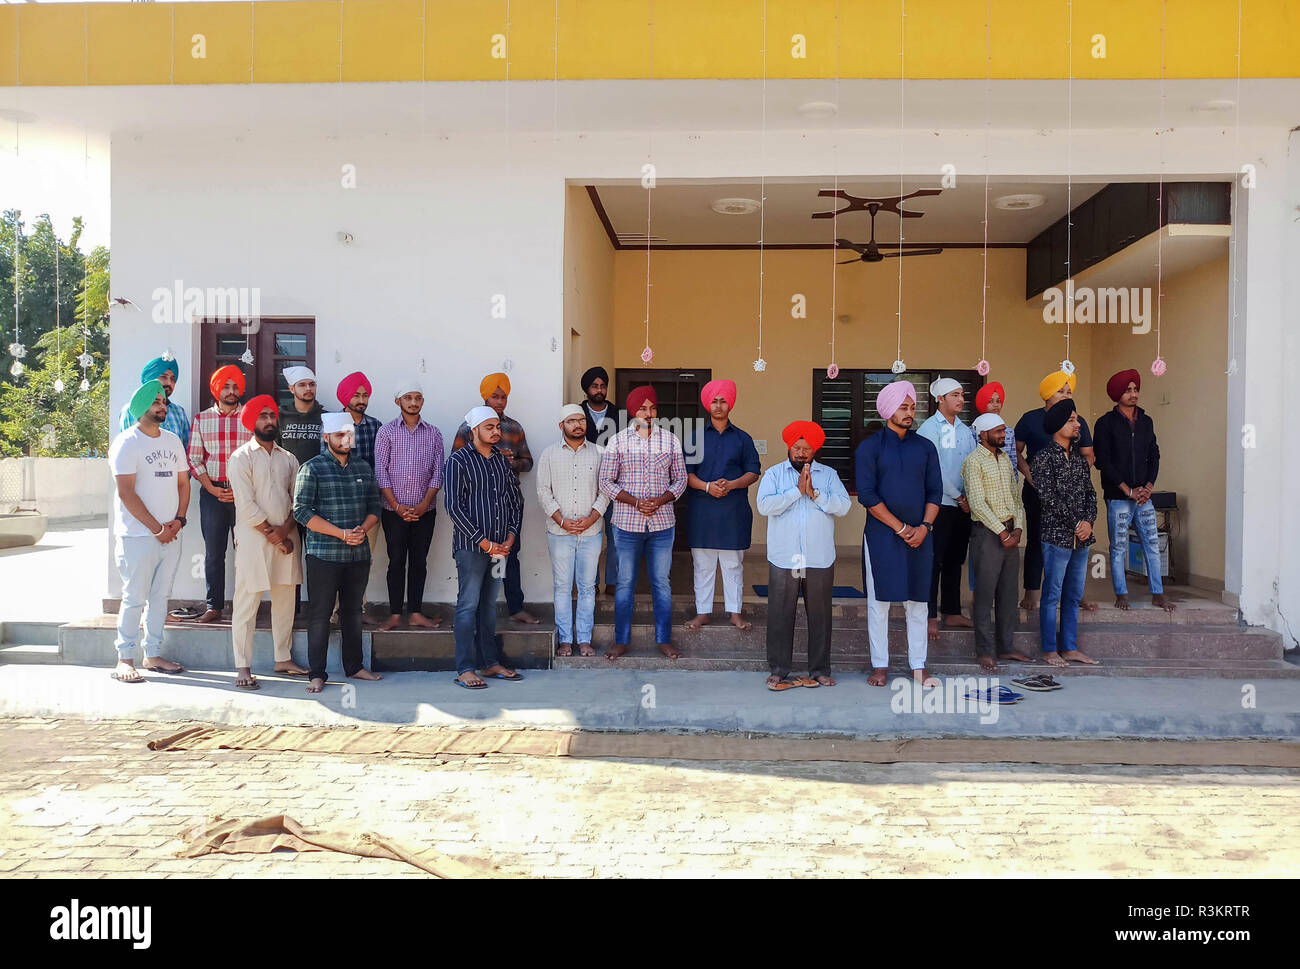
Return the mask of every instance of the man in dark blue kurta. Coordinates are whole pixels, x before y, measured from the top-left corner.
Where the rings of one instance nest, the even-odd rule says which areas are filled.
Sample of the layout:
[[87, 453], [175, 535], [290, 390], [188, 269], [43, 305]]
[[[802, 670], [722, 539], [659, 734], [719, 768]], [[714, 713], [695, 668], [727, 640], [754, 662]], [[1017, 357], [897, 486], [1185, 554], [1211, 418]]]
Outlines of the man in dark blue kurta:
[[697, 616], [685, 625], [694, 630], [709, 622], [713, 608], [716, 572], [720, 566], [723, 576], [724, 604], [733, 625], [747, 631], [752, 625], [742, 616], [743, 552], [751, 545], [752, 513], [747, 494], [748, 486], [758, 480], [761, 469], [759, 458], [751, 436], [730, 422], [729, 415], [736, 402], [737, 385], [731, 380], [713, 380], [706, 384], [700, 397], [711, 418], [691, 440], [691, 451], [687, 456], [689, 493], [685, 519], [693, 561]]
[[863, 572], [868, 608], [868, 631], [872, 668], [869, 685], [885, 686], [888, 667], [888, 618], [890, 603], [901, 602], [905, 608], [909, 663], [914, 679], [925, 686], [937, 686], [939, 681], [926, 671], [928, 602], [932, 577], [934, 543], [930, 536], [939, 510], [943, 487], [937, 450], [931, 441], [910, 432], [914, 423], [916, 391], [909, 382], [898, 380], [886, 386], [878, 394], [877, 409], [887, 426], [858, 445], [855, 456], [858, 499], [869, 511], [864, 532]]

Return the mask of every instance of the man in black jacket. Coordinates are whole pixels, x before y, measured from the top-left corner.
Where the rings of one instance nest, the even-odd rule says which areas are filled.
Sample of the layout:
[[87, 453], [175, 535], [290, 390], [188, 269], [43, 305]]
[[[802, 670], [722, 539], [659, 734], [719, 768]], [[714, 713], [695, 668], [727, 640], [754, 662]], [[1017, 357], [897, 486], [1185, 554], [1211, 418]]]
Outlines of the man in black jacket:
[[[586, 370], [581, 377], [581, 388], [584, 394], [583, 411], [586, 418], [586, 439], [603, 447], [618, 432], [617, 409], [608, 399], [609, 387], [609, 377], [606, 369], [598, 365]], [[610, 502], [605, 514], [605, 567], [606, 595], [612, 597], [615, 592], [618, 577], [617, 556], [614, 552], [612, 517], [615, 502]], [[597, 577], [597, 591], [599, 591], [599, 581]]]
[[1150, 498], [1158, 473], [1160, 456], [1152, 419], [1138, 406], [1141, 378], [1137, 370], [1130, 369], [1114, 374], [1107, 383], [1107, 394], [1116, 404], [1113, 410], [1098, 418], [1094, 430], [1096, 465], [1100, 472], [1107, 509], [1111, 572], [1117, 608], [1128, 611], [1126, 564], [1130, 524], [1134, 526], [1142, 546], [1154, 605], [1168, 612], [1176, 607], [1164, 595], [1156, 514]]

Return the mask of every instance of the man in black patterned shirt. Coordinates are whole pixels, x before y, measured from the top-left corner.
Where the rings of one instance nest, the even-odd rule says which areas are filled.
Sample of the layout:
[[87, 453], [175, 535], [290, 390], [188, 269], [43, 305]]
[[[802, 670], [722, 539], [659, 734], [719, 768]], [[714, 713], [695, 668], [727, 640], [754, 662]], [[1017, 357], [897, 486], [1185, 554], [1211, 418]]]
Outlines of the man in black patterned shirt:
[[[1077, 650], [1078, 613], [1085, 587], [1089, 548], [1095, 541], [1093, 527], [1097, 514], [1097, 500], [1088, 460], [1075, 444], [1081, 431], [1073, 400], [1067, 398], [1056, 403], [1047, 411], [1045, 429], [1053, 441], [1037, 453], [1031, 463], [1032, 478], [1041, 501], [1041, 535], [1044, 565], [1040, 618], [1041, 646], [1044, 660], [1050, 665], [1063, 667], [1072, 662], [1098, 666], [1098, 661]], [[1057, 606], [1060, 610], [1058, 638]]]

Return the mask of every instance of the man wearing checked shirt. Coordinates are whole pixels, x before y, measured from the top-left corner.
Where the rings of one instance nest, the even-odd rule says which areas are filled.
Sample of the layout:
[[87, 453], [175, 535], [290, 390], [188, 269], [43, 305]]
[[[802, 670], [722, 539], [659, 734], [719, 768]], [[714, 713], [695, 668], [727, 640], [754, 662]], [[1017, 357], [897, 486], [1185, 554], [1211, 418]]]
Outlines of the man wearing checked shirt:
[[599, 478], [602, 491], [616, 503], [612, 521], [615, 549], [618, 559], [618, 581], [615, 600], [615, 642], [605, 655], [611, 662], [624, 654], [629, 644], [639, 562], [644, 554], [650, 575], [657, 645], [664, 656], [676, 660], [681, 654], [671, 643], [671, 596], [669, 575], [675, 527], [674, 502], [682, 496], [687, 486], [687, 474], [682, 444], [674, 435], [655, 424], [658, 398], [651, 386], [642, 386], [629, 393], [626, 404], [631, 426], [610, 439], [601, 463]]

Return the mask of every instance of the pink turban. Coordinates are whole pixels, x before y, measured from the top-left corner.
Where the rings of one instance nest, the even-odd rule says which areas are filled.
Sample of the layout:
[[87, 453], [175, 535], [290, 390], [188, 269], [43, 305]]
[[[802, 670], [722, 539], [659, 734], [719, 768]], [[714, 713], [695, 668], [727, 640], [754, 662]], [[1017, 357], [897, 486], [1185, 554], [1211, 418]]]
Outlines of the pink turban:
[[903, 380], [897, 380], [887, 385], [879, 391], [877, 399], [877, 408], [879, 415], [887, 421], [898, 409], [906, 398], [910, 398], [915, 402], [918, 398], [914, 387], [910, 382]]
[[705, 409], [709, 410], [715, 397], [722, 396], [727, 402], [729, 409], [734, 408], [737, 397], [737, 387], [734, 381], [726, 379], [715, 379], [708, 382], [704, 387], [701, 393], [701, 400]]
[[338, 384], [336, 395], [341, 405], [346, 408], [359, 387], [364, 387], [368, 394], [373, 393], [371, 383], [363, 373], [358, 371], [347, 375]]

